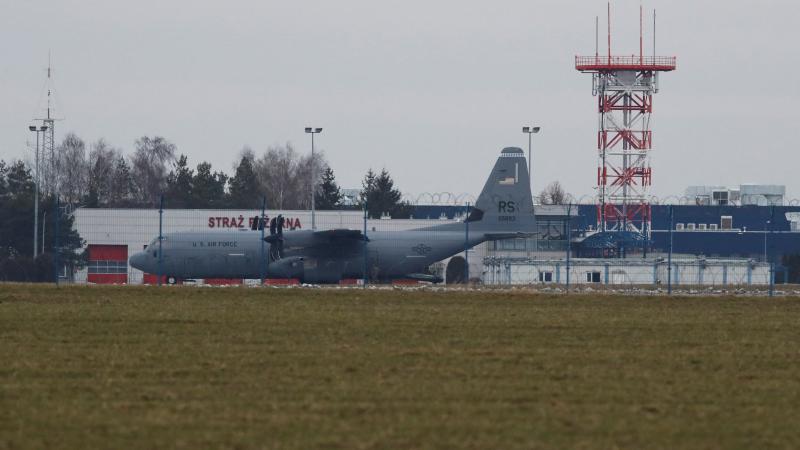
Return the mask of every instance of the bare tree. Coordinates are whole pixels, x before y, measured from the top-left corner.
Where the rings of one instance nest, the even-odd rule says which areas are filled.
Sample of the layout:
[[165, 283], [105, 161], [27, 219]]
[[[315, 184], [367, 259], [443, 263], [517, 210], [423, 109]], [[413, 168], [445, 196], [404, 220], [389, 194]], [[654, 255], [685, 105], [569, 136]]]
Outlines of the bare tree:
[[[300, 156], [295, 150], [291, 143], [287, 144], [269, 147], [265, 153], [255, 161], [255, 171], [259, 182], [266, 196], [269, 207], [279, 209], [310, 209], [310, 187], [309, 182], [311, 175], [311, 155]], [[318, 187], [327, 164], [323, 154], [321, 152], [315, 153], [316, 165], [316, 186]]]
[[107, 206], [110, 204], [111, 196], [114, 186], [115, 166], [117, 160], [122, 156], [120, 151], [110, 146], [105, 140], [101, 138], [91, 145], [88, 163], [88, 203], [92, 206]]
[[[296, 201], [298, 209], [311, 209], [311, 186], [310, 181], [312, 173], [312, 159], [310, 154], [306, 154], [298, 159], [295, 175], [297, 179], [297, 195], [298, 197]], [[328, 165], [323, 152], [320, 150], [316, 150], [314, 156], [314, 186], [315, 194], [319, 194], [323, 176]]]
[[255, 161], [255, 171], [259, 182], [266, 196], [269, 207], [279, 209], [288, 208], [293, 199], [296, 189], [295, 185], [296, 160], [297, 156], [291, 144], [287, 142], [286, 146], [272, 146], [260, 157]]
[[561, 205], [565, 203], [567, 195], [560, 183], [558, 181], [554, 181], [547, 186], [544, 190], [542, 190], [538, 197], [540, 205]]
[[159, 196], [165, 186], [168, 169], [167, 164], [174, 161], [175, 157], [176, 146], [162, 137], [156, 136], [152, 138], [144, 136], [135, 141], [136, 149], [131, 159], [133, 176], [137, 185], [140, 201], [145, 205], [157, 206]]
[[56, 154], [57, 162], [56, 167], [58, 168], [56, 185], [58, 186], [58, 193], [64, 202], [74, 204], [79, 202], [83, 199], [87, 192], [88, 167], [86, 157], [85, 144], [83, 140], [74, 133], [68, 133], [58, 147]]

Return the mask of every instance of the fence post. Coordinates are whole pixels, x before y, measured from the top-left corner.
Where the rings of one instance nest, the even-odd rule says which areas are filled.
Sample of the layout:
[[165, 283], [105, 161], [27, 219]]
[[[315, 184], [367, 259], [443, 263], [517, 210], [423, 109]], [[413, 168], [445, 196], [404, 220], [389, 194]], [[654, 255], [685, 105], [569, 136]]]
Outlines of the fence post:
[[669, 233], [668, 256], [668, 265], [667, 269], [668, 281], [668, 295], [672, 295], [672, 264], [673, 242], [674, 214], [673, 207], [671, 204], [669, 207]]
[[57, 288], [59, 285], [59, 258], [60, 254], [59, 243], [59, 230], [60, 208], [60, 201], [58, 195], [56, 195], [55, 201], [54, 226], [54, 237], [53, 260], [54, 279]]
[[[643, 248], [643, 259], [647, 259], [647, 249], [649, 244], [648, 223], [644, 221], [643, 225], [644, 235], [642, 250]], [[648, 214], [649, 217], [653, 216], [652, 215], [652, 211], [653, 210], [649, 209]]]
[[465, 287], [469, 287], [469, 258], [468, 254], [469, 248], [469, 224], [470, 204], [471, 203], [467, 202], [466, 207], [465, 230], [465, 238], [464, 251], [465, 255], [464, 278]]
[[[775, 265], [774, 261], [770, 261], [769, 284], [769, 296], [773, 297], [774, 293], [775, 275]], [[770, 239], [772, 238], [772, 235], [774, 227], [774, 220], [775, 206], [774, 203], [771, 207], [769, 226]], [[770, 248], [772, 245], [772, 239], [770, 240]], [[772, 259], [772, 255], [768, 255], [770, 260]]]
[[723, 270], [723, 275], [722, 273], [723, 278], [722, 282], [723, 286], [727, 286], [728, 270], [727, 271], [728, 267], [727, 264], [723, 264], [722, 268]]
[[363, 257], [364, 261], [363, 266], [363, 288], [367, 288], [368, 278], [368, 259], [367, 240], [368, 242], [367, 233], [367, 223], [368, 215], [367, 204], [365, 201], [363, 209]]
[[769, 277], [769, 297], [773, 297], [774, 295], [774, 264], [773, 262], [770, 262]]
[[162, 265], [163, 258], [162, 260], [163, 223], [163, 209], [164, 199], [163, 194], [160, 196], [159, 217], [159, 230], [158, 243], [159, 245], [158, 250], [157, 283], [158, 287], [162, 285], [162, 272], [163, 274]]
[[570, 268], [571, 246], [571, 209], [572, 205], [570, 201], [568, 206], [567, 215], [567, 241], [566, 264], [566, 290], [568, 294], [570, 287]]
[[262, 203], [261, 214], [258, 220], [257, 226], [260, 228], [260, 285], [263, 286], [265, 280], [266, 266], [267, 262], [265, 256], [265, 233], [266, 223], [265, 217], [266, 199], [265, 195], [262, 199]]
[[658, 284], [658, 266], [659, 266], [658, 262], [654, 262], [656, 263], [653, 263], [653, 284], [655, 288]]

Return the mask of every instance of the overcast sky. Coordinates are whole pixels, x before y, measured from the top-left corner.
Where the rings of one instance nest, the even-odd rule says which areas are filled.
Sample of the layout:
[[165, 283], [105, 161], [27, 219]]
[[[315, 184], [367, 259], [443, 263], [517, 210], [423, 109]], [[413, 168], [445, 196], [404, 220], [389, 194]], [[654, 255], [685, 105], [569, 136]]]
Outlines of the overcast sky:
[[[594, 54], [594, 17], [599, 14], [604, 28], [605, 1], [401, 1], [345, 0], [334, 1], [74, 0], [28, 1], [0, 0], [0, 158], [10, 160], [29, 155], [27, 125], [41, 114], [47, 55], [52, 50], [58, 106], [57, 140], [71, 130], [89, 142], [101, 137], [129, 152], [138, 135], [164, 135], [195, 165], [204, 159], [229, 173], [240, 149], [247, 144], [259, 153], [270, 145], [290, 141], [302, 152], [311, 148], [304, 126], [325, 127], [318, 140], [343, 187], [358, 187], [367, 168], [387, 168], [403, 192], [479, 192], [501, 147], [528, 145], [520, 127], [529, 123], [543, 127], [534, 140], [534, 191], [557, 179], [575, 196], [592, 194], [596, 178], [596, 99], [592, 97], [590, 77], [574, 71], [574, 54]], [[654, 99], [653, 195], [680, 195], [689, 184], [738, 184], [748, 182], [786, 184], [788, 197], [800, 198], [800, 160], [795, 136], [800, 123], [800, 89], [795, 77], [800, 66], [800, 4], [789, 1], [662, 1], [646, 1], [646, 53], [650, 53], [651, 9], [658, 9], [657, 54], [678, 57], [678, 70], [661, 76], [661, 90]], [[613, 49], [616, 54], [638, 53], [638, 1], [626, 0], [612, 3]]]

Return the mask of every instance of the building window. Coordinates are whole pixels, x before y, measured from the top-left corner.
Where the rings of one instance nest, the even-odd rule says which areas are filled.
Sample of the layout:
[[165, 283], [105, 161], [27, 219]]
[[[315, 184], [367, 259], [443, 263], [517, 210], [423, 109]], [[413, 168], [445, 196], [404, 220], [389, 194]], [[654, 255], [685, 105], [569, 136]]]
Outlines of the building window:
[[678, 231], [683, 231], [684, 229], [684, 224], [682, 223], [676, 223], [676, 225], [675, 229]]
[[695, 224], [693, 223], [687, 223], [686, 225], [686, 229], [690, 231], [691, 231], [695, 230]]
[[597, 271], [588, 271], [590, 272], [586, 272], [586, 281], [589, 283], [600, 283], [601, 272]]
[[711, 194], [713, 195], [714, 204], [717, 205], [728, 205], [729, 201], [729, 193], [726, 191], [715, 191]]
[[89, 274], [127, 274], [127, 261], [99, 260], [96, 261], [89, 261], [87, 265], [87, 270]]
[[553, 280], [553, 272], [551, 271], [539, 271], [539, 281], [542, 282], [552, 282]]
[[709, 224], [709, 229], [713, 231], [714, 231], [718, 230], [718, 225], [714, 223], [715, 224]]
[[704, 231], [707, 229], [707, 224], [698, 224], [698, 226], [699, 230]]

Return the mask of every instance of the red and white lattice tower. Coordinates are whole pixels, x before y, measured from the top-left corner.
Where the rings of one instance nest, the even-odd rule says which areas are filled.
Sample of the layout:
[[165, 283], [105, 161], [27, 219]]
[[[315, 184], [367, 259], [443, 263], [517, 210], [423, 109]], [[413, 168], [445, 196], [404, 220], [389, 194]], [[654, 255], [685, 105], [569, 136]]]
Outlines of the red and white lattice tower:
[[598, 158], [597, 181], [598, 196], [597, 213], [597, 231], [626, 231], [638, 233], [649, 239], [651, 211], [647, 193], [652, 180], [652, 170], [649, 163], [649, 153], [652, 148], [652, 132], [649, 127], [653, 104], [652, 95], [658, 92], [658, 73], [676, 70], [676, 57], [644, 56], [640, 31], [640, 54], [636, 56], [611, 56], [611, 35], [609, 26], [607, 55], [576, 56], [574, 68], [583, 73], [591, 73], [593, 81], [592, 94], [598, 98], [599, 128], [597, 138]]

